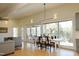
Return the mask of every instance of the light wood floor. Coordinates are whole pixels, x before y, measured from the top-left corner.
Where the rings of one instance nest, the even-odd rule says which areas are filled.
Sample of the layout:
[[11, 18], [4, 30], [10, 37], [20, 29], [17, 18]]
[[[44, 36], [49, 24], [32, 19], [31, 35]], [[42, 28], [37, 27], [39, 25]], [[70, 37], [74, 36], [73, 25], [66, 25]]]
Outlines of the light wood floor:
[[55, 51], [53, 47], [51, 50], [51, 52], [49, 48], [46, 50], [44, 49], [42, 50], [37, 47], [36, 47], [33, 45], [26, 45], [28, 46], [24, 49], [22, 49], [16, 50], [14, 54], [10, 54], [9, 56], [78, 56], [79, 54], [79, 53], [71, 50], [63, 49], [59, 49], [59, 48]]

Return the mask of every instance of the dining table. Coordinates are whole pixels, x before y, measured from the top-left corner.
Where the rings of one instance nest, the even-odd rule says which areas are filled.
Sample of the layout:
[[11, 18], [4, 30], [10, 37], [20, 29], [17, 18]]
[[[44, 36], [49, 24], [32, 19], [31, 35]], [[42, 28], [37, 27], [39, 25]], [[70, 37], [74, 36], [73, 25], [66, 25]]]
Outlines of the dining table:
[[54, 40], [50, 39], [52, 40], [50, 41], [55, 43], [55, 50], [57, 50], [57, 43], [59, 48], [60, 48], [60, 42], [64, 41], [61, 39], [52, 39]]

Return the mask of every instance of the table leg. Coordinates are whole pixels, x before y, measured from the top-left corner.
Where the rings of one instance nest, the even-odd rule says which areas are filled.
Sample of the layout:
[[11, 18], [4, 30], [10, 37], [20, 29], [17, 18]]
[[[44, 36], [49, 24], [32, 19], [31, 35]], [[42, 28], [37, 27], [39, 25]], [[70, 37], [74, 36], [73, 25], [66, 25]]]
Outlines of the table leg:
[[58, 42], [58, 46], [60, 49], [60, 42]]

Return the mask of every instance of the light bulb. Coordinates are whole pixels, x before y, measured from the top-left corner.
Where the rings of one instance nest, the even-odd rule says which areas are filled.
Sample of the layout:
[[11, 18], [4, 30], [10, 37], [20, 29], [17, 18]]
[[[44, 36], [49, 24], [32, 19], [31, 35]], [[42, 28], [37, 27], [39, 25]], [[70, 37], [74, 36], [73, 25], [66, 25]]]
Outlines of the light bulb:
[[33, 20], [31, 18], [31, 23], [33, 23]]
[[57, 19], [57, 14], [54, 14], [54, 19]]
[[8, 24], [8, 21], [4, 21], [5, 24]]

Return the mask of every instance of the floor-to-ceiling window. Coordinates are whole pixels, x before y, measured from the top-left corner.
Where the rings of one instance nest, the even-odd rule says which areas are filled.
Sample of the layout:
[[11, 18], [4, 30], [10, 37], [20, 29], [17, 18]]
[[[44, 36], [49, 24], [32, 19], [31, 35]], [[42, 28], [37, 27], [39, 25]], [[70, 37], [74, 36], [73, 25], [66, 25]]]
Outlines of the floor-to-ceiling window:
[[37, 36], [41, 36], [41, 26], [37, 26], [36, 29], [37, 27]]
[[69, 46], [73, 46], [72, 35], [72, 21], [66, 21], [64, 22], [59, 22], [59, 38], [63, 40], [63, 42], [61, 42], [61, 45]]
[[27, 28], [27, 36], [31, 36], [31, 32], [30, 28]]
[[42, 34], [46, 34], [46, 24], [43, 24], [42, 27]]
[[51, 24], [46, 24], [46, 34], [49, 35], [58, 37], [58, 23], [49, 23]]
[[13, 30], [13, 37], [18, 37], [18, 28], [14, 27]]
[[64, 41], [60, 43], [61, 45], [68, 46], [73, 46], [72, 35], [72, 21], [71, 20], [69, 21], [65, 21], [59, 22], [51, 23], [40, 25], [35, 27], [27, 28], [27, 32], [28, 36], [30, 36], [33, 35], [31, 36], [37, 35], [35, 36], [40, 36], [41, 34], [50, 35], [54, 37], [56, 36], [58, 38], [63, 40]]
[[32, 36], [36, 36], [36, 27], [32, 27], [31, 30], [31, 34]]
[[28, 39], [26, 40], [29, 41], [30, 41], [32, 35], [31, 34], [31, 28], [27, 28], [27, 35], [26, 35]]

